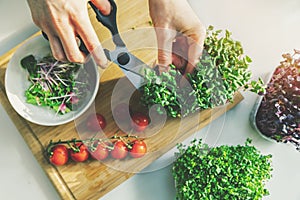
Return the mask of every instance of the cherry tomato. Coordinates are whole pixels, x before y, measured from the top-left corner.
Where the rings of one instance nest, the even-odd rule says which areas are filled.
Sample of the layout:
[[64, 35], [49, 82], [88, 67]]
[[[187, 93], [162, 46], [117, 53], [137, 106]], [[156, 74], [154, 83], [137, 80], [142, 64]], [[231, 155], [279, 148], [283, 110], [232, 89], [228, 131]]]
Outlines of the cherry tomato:
[[57, 166], [59, 166], [63, 165], [67, 163], [69, 157], [68, 150], [66, 147], [66, 146], [60, 144], [55, 146], [51, 149], [52, 154], [49, 159], [49, 161], [53, 164]]
[[121, 104], [116, 105], [113, 110], [113, 115], [116, 121], [117, 120], [121, 122], [126, 121], [128, 120], [129, 122], [130, 116], [130, 112], [129, 105], [125, 103], [119, 103]]
[[96, 114], [92, 114], [87, 118], [86, 127], [91, 131], [99, 131], [105, 128], [106, 126], [106, 121], [105, 119], [101, 114], [97, 113]]
[[83, 162], [87, 160], [89, 156], [89, 152], [86, 146], [82, 143], [78, 143], [77, 142], [76, 147], [79, 147], [79, 152], [75, 152], [75, 151], [71, 149], [70, 151], [70, 155], [73, 161], [74, 160], [76, 162]]
[[148, 125], [149, 123], [149, 118], [145, 115], [141, 113], [134, 113], [132, 117], [132, 122], [131, 124], [133, 129], [139, 132], [144, 131]]
[[140, 140], [135, 140], [134, 142], [133, 140], [132, 149], [130, 151], [130, 155], [134, 158], [139, 158], [145, 155], [147, 151], [147, 147], [145, 142]]
[[111, 152], [111, 156], [116, 159], [122, 159], [126, 157], [128, 153], [128, 149], [126, 145], [123, 141], [119, 140], [114, 143], [113, 150]]
[[95, 151], [90, 151], [91, 156], [95, 159], [98, 160], [103, 160], [107, 158], [109, 154], [109, 150], [104, 146], [107, 144], [99, 144], [96, 149]]

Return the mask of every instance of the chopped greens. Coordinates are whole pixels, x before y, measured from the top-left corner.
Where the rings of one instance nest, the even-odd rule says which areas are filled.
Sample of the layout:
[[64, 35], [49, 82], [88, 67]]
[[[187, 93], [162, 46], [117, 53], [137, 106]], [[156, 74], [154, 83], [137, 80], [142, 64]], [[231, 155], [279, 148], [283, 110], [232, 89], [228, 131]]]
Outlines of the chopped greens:
[[181, 145], [183, 144], [178, 145], [177, 159], [174, 163], [173, 170], [173, 175], [175, 179], [176, 187], [176, 198], [183, 200], [213, 200], [217, 199], [232, 200], [258, 200], [269, 194], [268, 190], [265, 187], [265, 182], [271, 178], [271, 173], [272, 169], [271, 164], [271, 155], [262, 155], [255, 147], [250, 145], [251, 141], [248, 139], [245, 145], [230, 146], [226, 145], [211, 148], [207, 144], [203, 144], [201, 139], [197, 140], [195, 138], [188, 147]]
[[25, 91], [25, 95], [27, 99], [27, 103], [44, 107], [49, 107], [54, 110], [58, 114], [63, 114], [67, 113], [71, 111], [80, 105], [80, 99], [85, 96], [89, 88], [88, 83], [88, 75], [84, 69], [82, 65], [75, 63], [56, 61], [52, 56], [46, 56], [39, 60], [32, 55], [24, 57], [21, 61], [21, 66], [28, 71], [28, 78], [31, 83], [30, 87]]
[[251, 72], [247, 70], [251, 59], [247, 56], [243, 56], [243, 49], [240, 42], [233, 40], [230, 32], [226, 30], [225, 35], [221, 36], [221, 30], [214, 31], [211, 25], [207, 31], [207, 38], [205, 39], [204, 50], [199, 63], [197, 64], [193, 73], [187, 75], [188, 86], [182, 87], [179, 83], [182, 76], [180, 70], [176, 70], [175, 66], [171, 65], [171, 70], [163, 73], [159, 75], [154, 71], [150, 69], [146, 70], [145, 75], [145, 83], [142, 88], [142, 101], [145, 106], [150, 107], [156, 104], [158, 105], [158, 113], [163, 113], [163, 107], [170, 117], [183, 117], [198, 110], [217, 107], [233, 100], [235, 92], [242, 88], [246, 89], [259, 94], [264, 92], [263, 82], [260, 78], [258, 81], [251, 81]]

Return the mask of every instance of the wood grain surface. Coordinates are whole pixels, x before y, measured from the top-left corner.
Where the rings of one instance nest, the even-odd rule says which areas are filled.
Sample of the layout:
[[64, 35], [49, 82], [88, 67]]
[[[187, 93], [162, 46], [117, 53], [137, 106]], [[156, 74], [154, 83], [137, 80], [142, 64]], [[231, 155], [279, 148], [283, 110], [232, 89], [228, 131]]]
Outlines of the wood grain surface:
[[[7, 64], [17, 47], [0, 57], [0, 102], [16, 126], [31, 150], [33, 154], [57, 190], [62, 199], [77, 199], [81, 200], [92, 199], [98, 199], [129, 178], [146, 167], [176, 145], [184, 140], [239, 103], [243, 98], [240, 93], [237, 93], [233, 102], [224, 106], [213, 109], [203, 111], [189, 116], [183, 119], [167, 119], [159, 130], [153, 123], [146, 131], [139, 134], [144, 137], [148, 147], [148, 154], [141, 158], [137, 159], [127, 158], [121, 161], [109, 159], [103, 162], [90, 159], [84, 163], [79, 163], [69, 162], [66, 166], [56, 167], [49, 164], [43, 153], [50, 140], [65, 140], [75, 138], [80, 138], [89, 137], [89, 133], [80, 127], [84, 122], [88, 113], [94, 111], [104, 114], [109, 125], [104, 130], [104, 135], [108, 136], [115, 133], [119, 128], [112, 115], [111, 102], [121, 102], [129, 96], [128, 90], [134, 92], [130, 97], [130, 105], [134, 111], [140, 111], [144, 109], [139, 103], [139, 92], [134, 90], [132, 86], [119, 68], [112, 64], [108, 69], [103, 71], [100, 83], [99, 91], [94, 103], [89, 110], [78, 119], [65, 125], [50, 127], [42, 126], [31, 123], [22, 118], [14, 111], [7, 98], [5, 91], [4, 78]], [[154, 36], [154, 32], [150, 29], [147, 0], [141, 0], [137, 1], [131, 0], [117, 1], [119, 10], [118, 21], [120, 32], [124, 33], [124, 39], [129, 48], [140, 58], [147, 63], [150, 64], [155, 61], [156, 55], [156, 51], [150, 48], [142, 49], [143, 45], [150, 46], [155, 46]], [[108, 47], [110, 46], [110, 33], [95, 20], [94, 13], [90, 12], [92, 22], [101, 41]], [[112, 92], [120, 88], [120, 84], [122, 88], [117, 96], [112, 96]]]

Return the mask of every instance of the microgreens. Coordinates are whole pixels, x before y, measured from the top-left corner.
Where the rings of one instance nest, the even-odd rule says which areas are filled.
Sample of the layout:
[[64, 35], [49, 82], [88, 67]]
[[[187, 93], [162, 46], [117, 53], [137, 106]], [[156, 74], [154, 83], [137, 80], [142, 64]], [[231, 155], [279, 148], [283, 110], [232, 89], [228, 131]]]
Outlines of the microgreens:
[[258, 200], [269, 193], [265, 187], [265, 182], [271, 178], [271, 173], [272, 169], [271, 164], [271, 155], [262, 155], [255, 147], [250, 145], [251, 141], [247, 140], [246, 144], [233, 146], [224, 145], [216, 147], [210, 147], [206, 144], [203, 144], [201, 139], [197, 140], [195, 138], [188, 147], [181, 144], [178, 147], [177, 159], [174, 163], [173, 170], [173, 175], [175, 179], [176, 187], [176, 198], [183, 200], [197, 200], [202, 199], [209, 200], [220, 199], [241, 200]]
[[257, 81], [250, 81], [251, 73], [248, 69], [249, 64], [252, 60], [247, 56], [243, 56], [243, 49], [240, 42], [233, 40], [230, 32], [226, 30], [224, 37], [220, 35], [222, 31], [218, 30], [214, 31], [211, 25], [207, 31], [207, 38], [205, 39], [204, 50], [199, 63], [196, 66], [194, 72], [187, 75], [187, 79], [191, 86], [183, 87], [179, 84], [182, 76], [181, 72], [172, 65], [170, 70], [159, 75], [154, 71], [150, 69], [145, 71], [145, 84], [142, 88], [142, 100], [143, 104], [149, 107], [155, 104], [160, 105], [157, 111], [162, 114], [164, 108], [169, 116], [174, 117], [178, 117], [185, 116], [198, 110], [203, 109], [211, 108], [222, 105], [233, 100], [234, 94], [241, 88], [260, 94], [264, 93], [263, 81], [260, 79]]
[[[55, 110], [57, 114], [64, 114], [69, 112], [75, 108], [78, 103], [78, 99], [85, 95], [88, 87], [88, 75], [84, 69], [82, 65], [75, 63], [63, 62], [55, 60], [52, 56], [48, 56], [44, 57], [40, 60], [36, 59], [33, 55], [25, 56], [21, 61], [21, 66], [28, 71], [29, 75], [28, 78], [31, 83], [30, 87], [25, 91], [25, 95], [27, 99], [27, 103], [42, 106], [49, 107]], [[81, 75], [81, 79], [76, 78]], [[82, 79], [84, 81], [77, 81]]]
[[284, 60], [280, 62], [280, 64], [274, 71], [270, 80], [267, 85], [266, 93], [263, 97], [257, 112], [255, 119], [257, 127], [262, 134], [278, 142], [289, 143], [294, 144], [298, 151], [300, 151], [300, 51], [296, 50], [295, 49], [294, 54], [287, 53], [283, 55]]

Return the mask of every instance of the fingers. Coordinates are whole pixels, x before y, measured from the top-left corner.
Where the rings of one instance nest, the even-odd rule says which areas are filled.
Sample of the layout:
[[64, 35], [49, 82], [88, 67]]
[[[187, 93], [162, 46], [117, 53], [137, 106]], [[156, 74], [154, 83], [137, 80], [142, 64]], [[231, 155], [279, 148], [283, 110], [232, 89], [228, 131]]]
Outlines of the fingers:
[[[56, 24], [54, 29], [56, 34], [49, 38], [51, 48], [53, 52], [53, 56], [57, 59], [62, 60], [68, 60], [71, 62], [75, 62], [82, 63], [85, 61], [85, 57], [84, 53], [80, 51], [79, 47], [78, 38], [80, 37], [89, 53], [90, 52], [94, 59], [97, 65], [103, 68], [106, 67], [108, 62], [103, 50], [101, 44], [95, 31], [90, 21], [89, 16], [87, 10], [81, 10], [81, 12], [76, 14], [71, 13], [70, 18], [64, 19], [58, 24]], [[105, 10], [110, 9], [110, 3], [106, 0], [98, 0], [97, 3], [105, 2], [109, 4], [105, 7], [101, 10]], [[109, 10], [105, 13], [111, 12]], [[57, 37], [54, 36], [57, 35]]]
[[51, 34], [47, 34], [49, 40], [50, 46], [52, 53], [53, 57], [57, 60], [62, 61], [66, 61], [67, 59], [65, 54], [61, 43], [58, 37], [54, 36]]
[[60, 40], [61, 43], [64, 51], [67, 58], [70, 62], [74, 62], [83, 63], [85, 59], [85, 55], [80, 50], [78, 46], [78, 41], [76, 40], [76, 36], [74, 32], [73, 33], [73, 28], [64, 28], [61, 33], [61, 29], [57, 29]]
[[202, 54], [204, 44], [205, 36], [206, 33], [204, 28], [200, 28], [205, 26], [198, 26], [198, 28], [194, 29], [192, 33], [189, 35], [188, 36], [188, 63], [185, 72], [184, 76], [185, 75], [189, 73], [192, 73], [194, 69], [196, 64], [200, 61], [200, 58]]
[[203, 48], [202, 46], [201, 46], [197, 43], [194, 42], [190, 44], [188, 51], [188, 63], [185, 70], [185, 75], [189, 73], [192, 73], [197, 63], [199, 63]]
[[[36, 1], [32, 0], [28, 0], [34, 22], [40, 27], [42, 31], [46, 33], [48, 37], [53, 56], [58, 60], [74, 62], [79, 62], [81, 63], [85, 61], [85, 55], [80, 51], [78, 43], [78, 38], [81, 38], [87, 48], [87, 50], [93, 54], [96, 62], [101, 66], [106, 66], [107, 60], [105, 56], [100, 43], [90, 21], [87, 8], [87, 4], [88, 0], [84, 1], [50, 1], [40, 0]], [[95, 6], [104, 14], [109, 14], [111, 10], [111, 6], [108, 0], [92, 0]]]
[[188, 48], [187, 37], [183, 36], [177, 36], [175, 41], [173, 42], [172, 53], [172, 64], [176, 66], [176, 69], [184, 70], [186, 66], [188, 58]]
[[[184, 34], [178, 33], [174, 30], [161, 28], [156, 27], [155, 29], [157, 38], [158, 48], [158, 62], [160, 73], [164, 71], [168, 71], [168, 66], [173, 63], [178, 69], [182, 69], [186, 68], [184, 72], [184, 76], [188, 73], [192, 73], [194, 69], [196, 64], [200, 61], [200, 58], [202, 53], [205, 36], [205, 29], [201, 28], [195, 28], [185, 32]], [[180, 36], [175, 37], [179, 34]], [[201, 25], [197, 27], [202, 27]]]
[[77, 28], [77, 32], [81, 38], [85, 45], [87, 49], [92, 55], [95, 61], [101, 68], [105, 68], [107, 66], [108, 62], [107, 58], [106, 57], [101, 44], [97, 36], [89, 19], [87, 18], [88, 19], [83, 19], [79, 21], [82, 22], [75, 25]]
[[[48, 27], [42, 30], [46, 34], [49, 41], [53, 57], [57, 60], [64, 61], [66, 61], [82, 63], [84, 62], [85, 55], [79, 50], [79, 44], [78, 40], [79, 40], [75, 35], [72, 28], [56, 29], [55, 34], [50, 31]], [[67, 24], [66, 26], [62, 26], [64, 27], [68, 27]]]
[[172, 49], [173, 41], [176, 35], [176, 31], [169, 29], [159, 28], [155, 28], [157, 38], [158, 52], [158, 64], [160, 73], [165, 72], [163, 71], [168, 71], [168, 67], [172, 62]]
[[78, 43], [78, 39], [76, 36], [73, 25], [72, 24], [69, 20], [68, 18], [59, 18], [59, 20], [56, 20], [55, 23], [45, 23], [41, 28], [48, 38], [53, 57], [58, 60], [63, 61], [67, 61], [67, 60], [71, 62], [82, 63], [84, 62], [85, 56], [79, 49]]
[[107, 0], [91, 0], [92, 3], [100, 10], [103, 15], [109, 15], [111, 10], [111, 6], [109, 1]]

